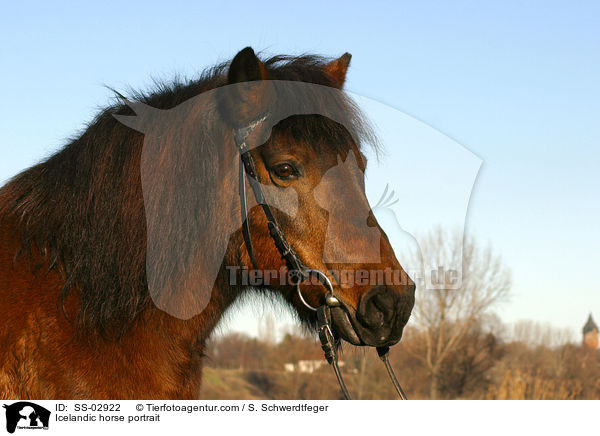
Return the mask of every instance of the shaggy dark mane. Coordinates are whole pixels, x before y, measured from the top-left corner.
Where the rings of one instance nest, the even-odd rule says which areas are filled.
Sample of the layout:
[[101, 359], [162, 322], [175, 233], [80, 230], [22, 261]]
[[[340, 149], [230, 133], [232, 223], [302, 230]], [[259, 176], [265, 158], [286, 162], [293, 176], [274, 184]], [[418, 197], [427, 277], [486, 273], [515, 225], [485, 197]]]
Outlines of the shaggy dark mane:
[[[65, 285], [60, 296], [65, 297], [76, 288], [80, 291], [81, 305], [78, 318], [79, 327], [105, 335], [123, 334], [150, 303], [145, 268], [146, 246], [146, 225], [140, 177], [140, 161], [143, 135], [119, 123], [113, 115], [133, 115], [132, 111], [121, 98], [116, 103], [100, 112], [83, 133], [50, 158], [16, 176], [0, 190], [0, 221], [16, 222], [17, 235], [22, 242], [20, 254], [27, 256], [35, 253], [44, 255], [45, 267], [57, 271], [65, 277]], [[207, 70], [196, 80], [157, 84], [153, 91], [146, 93], [133, 93], [129, 98], [159, 109], [170, 109], [199, 94], [226, 84], [227, 62]], [[327, 86], [334, 85], [322, 68], [327, 59], [316, 56], [275, 56], [263, 61], [271, 79], [301, 81]], [[315, 146], [348, 142], [351, 138], [344, 127], [322, 116], [291, 116], [274, 129], [284, 131]], [[348, 100], [345, 108], [357, 138], [372, 140], [373, 135], [352, 103]], [[206, 145], [201, 152], [206, 162], [210, 162], [210, 146]], [[200, 143], [212, 144], [209, 139], [198, 138]]]

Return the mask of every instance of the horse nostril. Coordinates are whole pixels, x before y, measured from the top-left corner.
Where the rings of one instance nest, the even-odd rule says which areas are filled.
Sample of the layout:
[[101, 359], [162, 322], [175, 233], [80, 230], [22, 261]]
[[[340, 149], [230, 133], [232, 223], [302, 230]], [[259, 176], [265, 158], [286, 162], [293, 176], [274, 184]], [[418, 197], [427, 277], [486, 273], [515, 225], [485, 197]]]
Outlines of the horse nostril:
[[358, 320], [366, 327], [370, 329], [377, 329], [387, 325], [391, 326], [397, 314], [399, 300], [399, 296], [391, 290], [383, 286], [379, 286], [371, 289], [361, 299], [357, 313]]

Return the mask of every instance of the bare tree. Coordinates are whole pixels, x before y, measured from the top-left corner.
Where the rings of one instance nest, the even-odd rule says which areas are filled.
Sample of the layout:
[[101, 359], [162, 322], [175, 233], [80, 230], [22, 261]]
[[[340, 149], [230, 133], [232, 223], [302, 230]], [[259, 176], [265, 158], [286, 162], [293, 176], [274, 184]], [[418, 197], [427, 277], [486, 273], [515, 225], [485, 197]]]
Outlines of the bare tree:
[[[511, 283], [509, 271], [490, 248], [481, 249], [472, 238], [467, 237], [463, 238], [462, 232], [450, 232], [440, 228], [429, 233], [420, 243], [420, 252], [413, 253], [413, 260], [427, 268], [433, 265], [442, 266], [446, 270], [462, 271], [462, 280], [458, 288], [451, 282], [445, 281], [457, 279], [447, 274], [440, 289], [418, 289], [416, 305], [413, 314], [413, 323], [423, 337], [422, 343], [412, 348], [411, 352], [425, 364], [431, 378], [430, 397], [435, 400], [439, 395], [440, 377], [443, 366], [448, 358], [459, 349], [473, 327], [483, 324], [494, 306], [508, 297]], [[421, 277], [425, 277], [425, 271], [421, 271]]]
[[573, 332], [569, 329], [565, 328], [556, 327], [548, 323], [544, 323], [528, 320], [523, 320], [513, 323], [510, 329], [510, 335], [509, 339], [516, 342], [520, 342], [530, 347], [534, 347], [538, 346], [550, 348], [559, 347], [568, 343], [574, 342]]

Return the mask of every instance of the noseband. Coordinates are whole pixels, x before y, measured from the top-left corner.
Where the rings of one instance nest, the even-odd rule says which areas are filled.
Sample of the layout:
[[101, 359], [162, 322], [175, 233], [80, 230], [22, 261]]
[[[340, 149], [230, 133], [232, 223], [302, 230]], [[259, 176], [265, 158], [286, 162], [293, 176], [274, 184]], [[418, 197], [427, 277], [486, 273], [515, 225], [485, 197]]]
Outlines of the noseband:
[[[338, 349], [341, 343], [340, 339], [335, 337], [331, 328], [332, 321], [331, 308], [342, 306], [334, 291], [332, 283], [326, 274], [319, 270], [307, 268], [287, 240], [272, 211], [266, 200], [265, 194], [259, 181], [255, 163], [251, 155], [246, 141], [250, 134], [268, 118], [268, 113], [245, 127], [234, 130], [234, 138], [240, 155], [239, 170], [239, 189], [243, 238], [253, 267], [258, 270], [258, 265], [254, 253], [250, 231], [247, 202], [246, 183], [246, 178], [252, 189], [256, 202], [260, 204], [267, 219], [269, 232], [277, 249], [286, 263], [289, 277], [293, 278], [298, 297], [304, 306], [317, 313], [319, 338], [327, 361], [332, 366], [341, 389], [346, 399], [351, 399], [338, 365]], [[301, 287], [303, 282], [310, 277], [316, 277], [327, 291], [324, 305], [315, 308], [305, 300], [302, 294]], [[387, 371], [400, 399], [407, 399], [405, 394], [396, 377], [389, 361], [389, 347], [377, 347], [377, 353], [386, 366]]]

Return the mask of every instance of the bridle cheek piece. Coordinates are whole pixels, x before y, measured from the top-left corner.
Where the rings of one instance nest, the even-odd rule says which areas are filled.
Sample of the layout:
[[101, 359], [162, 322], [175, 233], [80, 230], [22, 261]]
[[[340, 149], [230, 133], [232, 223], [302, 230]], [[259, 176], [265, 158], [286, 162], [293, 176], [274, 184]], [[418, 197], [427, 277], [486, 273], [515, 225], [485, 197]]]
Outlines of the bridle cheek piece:
[[[307, 268], [293, 248], [288, 242], [271, 209], [267, 203], [265, 195], [259, 180], [255, 164], [247, 144], [247, 140], [251, 133], [263, 123], [270, 115], [266, 114], [248, 125], [234, 130], [234, 139], [240, 155], [239, 168], [239, 190], [243, 238], [253, 267], [258, 270], [258, 265], [254, 253], [249, 224], [246, 187], [246, 180], [248, 180], [257, 203], [260, 204], [267, 219], [270, 236], [273, 240], [277, 249], [286, 263], [289, 277], [293, 277], [298, 297], [303, 305], [308, 309], [317, 313], [319, 338], [327, 361], [333, 368], [341, 389], [346, 399], [351, 399], [339, 368], [338, 359], [338, 350], [341, 343], [340, 339], [336, 338], [331, 327], [332, 323], [331, 308], [339, 308], [345, 310], [339, 299], [335, 294], [333, 286], [328, 276], [320, 270]], [[316, 307], [309, 304], [303, 297], [301, 287], [303, 282], [312, 277], [316, 277], [327, 291], [323, 305]], [[404, 392], [399, 384], [389, 361], [389, 347], [377, 347], [377, 353], [386, 366], [389, 375], [401, 399], [406, 399]]]

